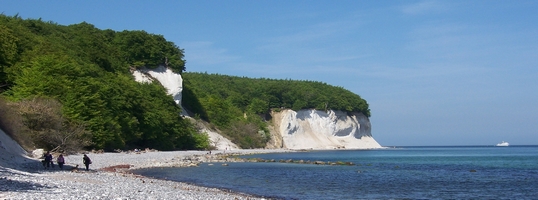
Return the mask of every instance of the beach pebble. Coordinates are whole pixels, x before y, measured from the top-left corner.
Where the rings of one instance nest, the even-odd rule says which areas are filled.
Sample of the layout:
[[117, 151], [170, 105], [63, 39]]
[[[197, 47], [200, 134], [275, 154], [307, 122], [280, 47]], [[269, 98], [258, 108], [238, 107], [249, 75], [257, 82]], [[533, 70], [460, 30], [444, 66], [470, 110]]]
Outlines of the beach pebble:
[[[57, 168], [45, 170], [37, 158], [34, 163], [25, 163], [16, 169], [4, 167], [0, 161], [0, 199], [266, 199], [264, 198], [212, 188], [201, 187], [185, 183], [154, 179], [133, 174], [100, 170], [103, 168], [118, 165], [129, 165], [131, 169], [152, 167], [183, 166], [181, 162], [187, 157], [191, 160], [197, 156], [201, 156], [208, 153], [203, 151], [176, 151], [172, 152], [151, 152], [135, 154], [123, 153], [91, 153], [87, 155], [93, 160], [89, 171], [85, 170], [82, 163], [82, 154], [65, 156], [66, 165], [63, 171]], [[255, 150], [236, 150], [236, 152], [229, 151], [225, 153], [256, 153]], [[70, 171], [70, 167], [79, 165], [79, 171]], [[213, 155], [218, 154], [217, 150], [213, 151]], [[262, 153], [267, 150], [257, 150]]]

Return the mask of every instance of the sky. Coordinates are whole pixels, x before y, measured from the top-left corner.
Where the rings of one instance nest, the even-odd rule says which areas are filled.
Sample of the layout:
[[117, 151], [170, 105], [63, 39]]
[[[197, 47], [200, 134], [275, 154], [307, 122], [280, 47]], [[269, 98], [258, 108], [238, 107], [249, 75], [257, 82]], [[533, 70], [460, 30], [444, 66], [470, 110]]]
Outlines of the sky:
[[538, 1], [460, 0], [441, 1], [353, 0], [243, 0], [139, 1], [115, 0], [76, 1], [58, 0], [54, 1], [0, 0], [0, 13], [11, 16], [17, 14], [23, 18], [40, 19], [66, 25], [88, 22], [101, 29], [124, 30], [143, 30], [149, 33], [162, 35], [185, 51], [186, 72], [203, 72], [255, 78], [306, 80], [318, 81], [345, 88], [359, 95], [369, 103], [371, 111], [372, 135], [383, 146], [476, 145], [493, 145], [504, 140], [513, 145], [538, 145], [538, 11]]

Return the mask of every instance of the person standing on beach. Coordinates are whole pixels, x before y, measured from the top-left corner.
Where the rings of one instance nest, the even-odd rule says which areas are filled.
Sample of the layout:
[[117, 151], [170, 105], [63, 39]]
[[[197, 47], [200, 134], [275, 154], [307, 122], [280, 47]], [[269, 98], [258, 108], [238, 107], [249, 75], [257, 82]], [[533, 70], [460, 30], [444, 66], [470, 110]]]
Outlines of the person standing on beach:
[[44, 156], [44, 164], [47, 169], [52, 165], [53, 165], [52, 160], [53, 159], [52, 154], [48, 151], [47, 151]]
[[64, 158], [62, 154], [61, 153], [57, 159], [57, 162], [59, 166], [60, 169], [63, 169], [64, 162], [65, 164]]
[[89, 165], [92, 164], [91, 160], [85, 153], [83, 157], [83, 162], [86, 168], [86, 171], [90, 170], [89, 169]]

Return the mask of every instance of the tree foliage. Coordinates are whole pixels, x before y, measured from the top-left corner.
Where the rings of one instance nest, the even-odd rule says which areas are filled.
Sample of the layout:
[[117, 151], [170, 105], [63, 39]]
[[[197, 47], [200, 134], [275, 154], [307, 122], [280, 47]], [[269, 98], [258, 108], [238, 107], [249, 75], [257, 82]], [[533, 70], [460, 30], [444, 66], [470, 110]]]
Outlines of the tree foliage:
[[[184, 149], [203, 149], [210, 148], [207, 134], [198, 134], [197, 128], [188, 120], [182, 119], [180, 108], [159, 83], [143, 84], [135, 82], [130, 72], [133, 68], [142, 67], [150, 68], [164, 65], [178, 73], [183, 73], [184, 82], [182, 105], [196, 117], [210, 122], [235, 143], [244, 148], [262, 148], [270, 138], [265, 117], [273, 109], [312, 109], [325, 110], [330, 109], [370, 114], [367, 102], [359, 96], [345, 89], [313, 81], [257, 79], [202, 73], [185, 73], [184, 51], [160, 35], [151, 34], [144, 31], [127, 31], [101, 30], [86, 22], [65, 26], [39, 19], [23, 19], [18, 16], [11, 17], [0, 14], [0, 94], [10, 101], [4, 105], [23, 105], [27, 102], [36, 102], [41, 105], [54, 107], [52, 114], [46, 116], [32, 110], [26, 110], [24, 115], [15, 115], [29, 106], [7, 109], [10, 113], [1, 115], [18, 117], [21, 127], [11, 129], [6, 127], [7, 116], [0, 122], [0, 126], [11, 134], [17, 132], [29, 132], [44, 142], [40, 144], [52, 148], [74, 145], [67, 138], [91, 138], [91, 141], [78, 143], [81, 147], [101, 149], [152, 148], [163, 150]], [[49, 128], [37, 129], [31, 124], [54, 119]]]
[[342, 88], [329, 85], [321, 82], [265, 79], [256, 79], [214, 74], [187, 72], [183, 74], [184, 80], [184, 88], [183, 99], [192, 102], [194, 98], [199, 103], [186, 106], [188, 110], [218, 126], [233, 142], [244, 148], [263, 148], [269, 139], [267, 125], [264, 121], [269, 112], [273, 109], [291, 109], [295, 110], [308, 109], [326, 110], [330, 109], [351, 112], [361, 112], [370, 117], [370, 112], [367, 102], [358, 95]]
[[43, 147], [52, 151], [59, 151], [67, 153], [72, 153], [82, 149], [82, 147], [92, 145], [90, 134], [83, 124], [71, 122], [65, 119], [61, 112], [62, 105], [57, 101], [53, 99], [43, 98], [31, 98], [17, 103], [18, 110], [23, 117], [23, 123], [32, 136], [32, 141], [36, 146]]
[[[202, 102], [202, 105], [207, 106], [214, 104], [211, 100], [223, 99], [217, 102], [227, 102], [242, 112], [249, 112], [257, 114], [261, 114], [268, 113], [270, 109], [274, 108], [299, 110], [302, 109], [312, 109], [325, 110], [330, 109], [351, 112], [360, 112], [370, 117], [370, 111], [367, 102], [358, 95], [351, 92], [341, 87], [332, 86], [325, 83], [313, 81], [280, 80], [260, 78], [256, 79], [224, 75], [201, 73], [194, 73], [188, 72], [183, 74], [185, 81], [185, 87], [192, 91], [191, 93], [197, 97]], [[227, 123], [211, 116], [209, 118], [216, 123]]]
[[[101, 30], [86, 22], [65, 26], [33, 19], [22, 19], [17, 16], [11, 17], [0, 14], [0, 94], [13, 102], [25, 102], [36, 98], [50, 99], [58, 103], [53, 105], [61, 107], [52, 116], [56, 117], [54, 127], [36, 131], [32, 134], [46, 143], [47, 148], [54, 148], [69, 143], [65, 139], [70, 133], [79, 132], [90, 135], [91, 142], [82, 142], [81, 146], [105, 150], [133, 148], [153, 148], [162, 150], [185, 149], [194, 149], [207, 146], [207, 137], [200, 136], [190, 122], [181, 118], [180, 108], [158, 83], [142, 84], [135, 82], [130, 72], [133, 67], [144, 66], [149, 68], [164, 65], [180, 73], [184, 71], [183, 51], [160, 35], [149, 34], [143, 31], [125, 31]], [[29, 122], [37, 122], [48, 118], [33, 118], [34, 114], [22, 115], [27, 127], [33, 127]]]

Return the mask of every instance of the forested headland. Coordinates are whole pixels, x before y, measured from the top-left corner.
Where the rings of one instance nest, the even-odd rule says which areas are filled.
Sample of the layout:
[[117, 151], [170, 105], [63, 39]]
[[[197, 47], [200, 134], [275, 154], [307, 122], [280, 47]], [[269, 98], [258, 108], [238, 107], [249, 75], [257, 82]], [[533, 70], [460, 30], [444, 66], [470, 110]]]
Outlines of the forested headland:
[[37, 19], [23, 19], [18, 16], [0, 16], [0, 128], [28, 149], [37, 147], [61, 151], [75, 151], [79, 148], [112, 150], [117, 149], [152, 148], [162, 150], [211, 149], [207, 134], [200, 133], [195, 123], [180, 116], [181, 109], [158, 82], [149, 83], [139, 83], [135, 81], [130, 71], [139, 67], [151, 68], [163, 65], [182, 75], [184, 80], [183, 105], [196, 119], [209, 122], [224, 135], [243, 148], [263, 148], [270, 137], [267, 125], [268, 114], [279, 109], [329, 109], [363, 113], [370, 117], [370, 111], [365, 100], [345, 89], [314, 81], [259, 79], [214, 74], [186, 72], [183, 50], [162, 36], [141, 31], [127, 31], [101, 30], [86, 22], [66, 26]]
[[262, 148], [269, 139], [266, 120], [270, 117], [270, 112], [285, 109], [299, 110], [303, 109], [336, 110], [351, 112], [360, 112], [370, 117], [370, 112], [367, 102], [358, 95], [342, 88], [329, 85], [325, 83], [313, 81], [281, 80], [258, 78], [260, 79], [215, 74], [183, 72], [184, 82], [183, 99], [185, 108], [195, 113], [198, 117], [210, 122], [221, 128], [222, 132], [231, 138], [233, 142], [244, 148]]

